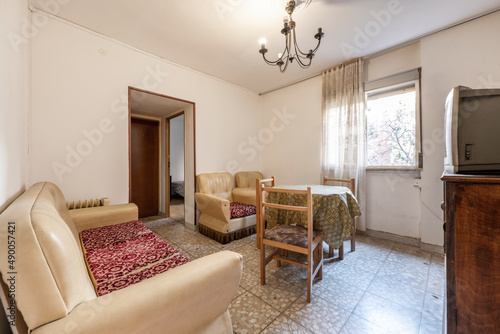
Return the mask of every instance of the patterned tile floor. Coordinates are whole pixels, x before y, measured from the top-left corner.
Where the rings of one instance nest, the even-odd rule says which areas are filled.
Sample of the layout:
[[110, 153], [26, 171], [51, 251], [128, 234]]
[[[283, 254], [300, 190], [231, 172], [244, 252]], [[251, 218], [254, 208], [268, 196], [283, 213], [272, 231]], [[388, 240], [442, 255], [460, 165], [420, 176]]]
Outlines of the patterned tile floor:
[[425, 252], [416, 247], [364, 235], [357, 235], [356, 252], [350, 252], [350, 242], [345, 242], [345, 260], [327, 259], [324, 263], [323, 280], [314, 282], [312, 293], [312, 301], [309, 305], [305, 300], [306, 286], [306, 273], [304, 268], [286, 264], [279, 268], [271, 263], [266, 267], [266, 285], [260, 286], [259, 253], [255, 246], [255, 235], [223, 245], [184, 227], [180, 215], [178, 221], [168, 218], [150, 217], [143, 220], [154, 232], [191, 259], [195, 259], [225, 249], [241, 253], [244, 259], [244, 265], [240, 287], [230, 307], [234, 333], [242, 334], [261, 333], [305, 333], [309, 334], [330, 333], [370, 333], [442, 333], [444, 281], [445, 276], [443, 255]]

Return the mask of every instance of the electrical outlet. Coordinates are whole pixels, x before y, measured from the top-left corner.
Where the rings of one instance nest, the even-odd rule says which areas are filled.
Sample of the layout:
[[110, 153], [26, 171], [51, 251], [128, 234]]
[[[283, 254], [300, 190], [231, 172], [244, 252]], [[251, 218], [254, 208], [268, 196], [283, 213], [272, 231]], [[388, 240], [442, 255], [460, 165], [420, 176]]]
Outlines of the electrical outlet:
[[418, 188], [422, 187], [421, 186], [421, 180], [420, 178], [417, 178], [413, 179], [413, 187]]

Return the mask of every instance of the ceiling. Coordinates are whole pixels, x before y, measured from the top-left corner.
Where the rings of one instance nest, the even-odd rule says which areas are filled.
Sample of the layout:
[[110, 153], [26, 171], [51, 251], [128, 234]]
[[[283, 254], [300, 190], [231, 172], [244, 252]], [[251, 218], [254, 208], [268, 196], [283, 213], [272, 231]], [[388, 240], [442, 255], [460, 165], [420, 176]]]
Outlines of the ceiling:
[[309, 6], [294, 14], [298, 43], [302, 50], [314, 49], [316, 42], [314, 36], [320, 26], [325, 35], [309, 69], [302, 69], [293, 62], [283, 74], [278, 69], [265, 64], [259, 52], [261, 38], [266, 38], [269, 58], [277, 55], [284, 47], [284, 37], [280, 32], [286, 12], [282, 8], [283, 0], [84, 0], [58, 1], [65, 4], [47, 6], [47, 0], [31, 0], [31, 5], [34, 10], [44, 11], [175, 63], [218, 78], [258, 93], [263, 93], [318, 74], [327, 69], [353, 58], [371, 55], [405, 43], [439, 30], [500, 9], [500, 0], [319, 0], [313, 0]]
[[153, 94], [131, 88], [129, 88], [131, 105], [131, 113], [143, 115], [157, 118], [170, 117], [177, 114], [192, 105], [192, 103], [161, 95]]

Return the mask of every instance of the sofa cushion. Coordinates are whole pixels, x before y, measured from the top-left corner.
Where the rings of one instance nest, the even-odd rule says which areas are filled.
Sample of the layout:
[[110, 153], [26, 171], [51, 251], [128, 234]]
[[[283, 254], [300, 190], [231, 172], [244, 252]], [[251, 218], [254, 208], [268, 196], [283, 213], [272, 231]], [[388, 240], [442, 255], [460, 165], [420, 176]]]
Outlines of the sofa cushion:
[[256, 207], [253, 205], [246, 204], [237, 202], [231, 202], [230, 205], [230, 209], [231, 219], [236, 218], [238, 218], [248, 216], [256, 213]]
[[163, 272], [189, 262], [188, 258], [181, 254], [175, 249], [156, 235], [139, 220], [120, 224], [96, 228], [82, 231], [81, 238], [85, 253], [85, 257], [90, 271], [97, 295], [101, 296], [139, 282]]

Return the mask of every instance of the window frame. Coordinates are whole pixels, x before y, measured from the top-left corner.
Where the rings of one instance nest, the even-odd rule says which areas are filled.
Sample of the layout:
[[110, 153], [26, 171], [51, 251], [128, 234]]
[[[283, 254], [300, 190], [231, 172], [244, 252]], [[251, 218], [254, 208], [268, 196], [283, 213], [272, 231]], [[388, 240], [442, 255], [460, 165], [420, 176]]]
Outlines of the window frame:
[[[415, 91], [415, 166], [377, 166], [367, 165], [366, 168], [369, 171], [419, 171], [423, 169], [422, 140], [421, 113], [421, 67], [414, 69], [364, 83], [364, 92], [365, 104], [367, 107], [369, 97], [376, 95], [385, 94], [392, 91], [404, 89], [406, 87], [414, 87]], [[367, 137], [365, 140], [365, 148], [367, 148], [368, 142]], [[367, 129], [365, 129], [365, 137], [367, 134]]]

